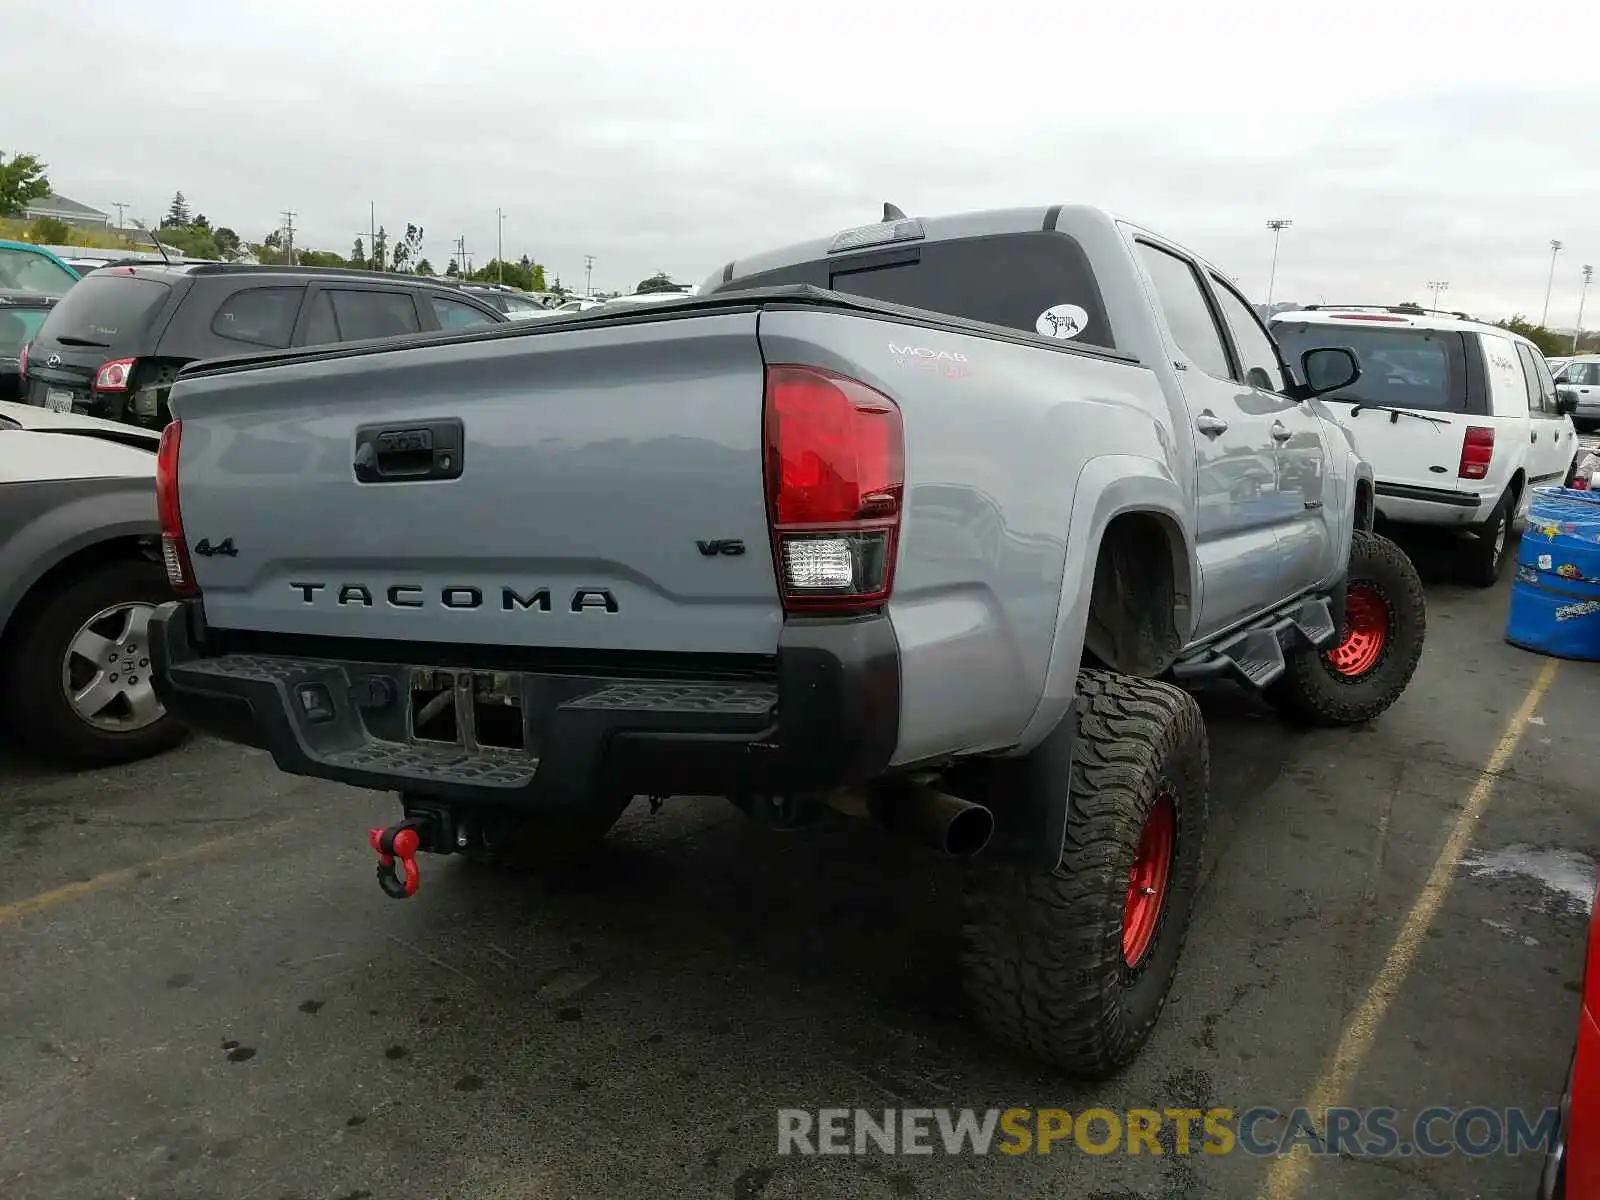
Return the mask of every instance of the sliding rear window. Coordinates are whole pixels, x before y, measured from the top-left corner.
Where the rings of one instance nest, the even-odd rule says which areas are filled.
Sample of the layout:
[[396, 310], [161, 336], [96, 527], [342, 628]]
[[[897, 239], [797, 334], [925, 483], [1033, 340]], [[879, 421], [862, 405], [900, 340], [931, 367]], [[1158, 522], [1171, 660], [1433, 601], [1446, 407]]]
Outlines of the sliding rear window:
[[1086, 254], [1075, 240], [1060, 233], [1038, 231], [879, 248], [796, 264], [736, 280], [718, 292], [801, 283], [878, 301], [915, 308], [1035, 334], [1042, 332], [1069, 342], [1113, 349], [1116, 345], [1096, 280]]
[[1297, 368], [1303, 352], [1320, 347], [1341, 347], [1353, 351], [1361, 367], [1361, 377], [1350, 387], [1323, 399], [1431, 411], [1465, 413], [1473, 410], [1468, 399], [1481, 389], [1470, 385], [1464, 338], [1459, 332], [1396, 327], [1274, 322], [1271, 330], [1282, 348], [1285, 360]]

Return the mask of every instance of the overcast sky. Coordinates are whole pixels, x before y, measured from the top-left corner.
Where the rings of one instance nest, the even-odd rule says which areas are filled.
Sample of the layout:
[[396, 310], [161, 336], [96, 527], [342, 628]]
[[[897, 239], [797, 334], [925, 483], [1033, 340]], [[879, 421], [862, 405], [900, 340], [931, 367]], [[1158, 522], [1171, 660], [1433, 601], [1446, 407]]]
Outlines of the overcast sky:
[[[1575, 37], [1595, 25], [1582, 4], [1532, 0], [1508, 9], [1343, 0], [1336, 4], [1154, 3], [1126, 8], [998, 0], [946, 5], [603, 0], [471, 0], [425, 5], [363, 0], [140, 0], [0, 0], [8, 35], [0, 89], [0, 151], [39, 153], [60, 193], [108, 211], [158, 219], [178, 188], [209, 218], [257, 241], [294, 209], [298, 244], [348, 252], [374, 201], [381, 224], [425, 227], [424, 253], [442, 270], [460, 234], [479, 265], [495, 255], [496, 207], [503, 208], [506, 257], [528, 254], [581, 287], [584, 254], [595, 255], [595, 287], [628, 287], [659, 269], [695, 282], [730, 258], [874, 219], [887, 199], [913, 214], [1064, 200], [1104, 205], [1184, 243], [1238, 277], [1253, 300], [1266, 299], [1272, 244], [1267, 218], [1286, 217], [1274, 296], [1303, 302], [1426, 300], [1428, 280], [1448, 280], [1443, 302], [1489, 316], [1542, 312], [1554, 238], [1561, 239], [1549, 323], [1574, 321], [1582, 263], [1600, 261], [1600, 71]], [[1584, 322], [1600, 326], [1600, 296]]]

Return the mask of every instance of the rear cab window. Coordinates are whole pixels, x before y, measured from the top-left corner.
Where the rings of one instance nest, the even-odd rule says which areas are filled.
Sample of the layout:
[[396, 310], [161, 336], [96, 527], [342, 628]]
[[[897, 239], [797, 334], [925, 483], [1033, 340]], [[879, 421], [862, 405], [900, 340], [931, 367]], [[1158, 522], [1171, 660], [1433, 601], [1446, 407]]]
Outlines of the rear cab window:
[[97, 271], [77, 283], [53, 308], [39, 331], [38, 341], [92, 347], [131, 347], [146, 334], [171, 295], [171, 288], [165, 283], [150, 278], [106, 273]]
[[1116, 350], [1115, 340], [1088, 257], [1076, 240], [1058, 232], [1034, 231], [891, 246], [796, 264], [745, 277], [715, 290], [726, 291], [804, 284], [887, 303], [916, 308], [1073, 343]]
[[1305, 351], [1325, 347], [1345, 348], [1354, 353], [1361, 368], [1361, 377], [1349, 387], [1322, 399], [1326, 401], [1367, 404], [1423, 411], [1487, 414], [1480, 387], [1470, 387], [1465, 337], [1462, 333], [1379, 323], [1367, 325], [1274, 321], [1272, 330], [1287, 362], [1299, 362]]

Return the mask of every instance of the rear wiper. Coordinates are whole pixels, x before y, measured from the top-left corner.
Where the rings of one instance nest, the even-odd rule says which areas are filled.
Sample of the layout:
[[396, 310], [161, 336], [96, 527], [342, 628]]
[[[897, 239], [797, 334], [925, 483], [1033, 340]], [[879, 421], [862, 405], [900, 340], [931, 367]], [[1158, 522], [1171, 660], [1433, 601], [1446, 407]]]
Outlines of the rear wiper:
[[59, 335], [53, 339], [59, 344], [73, 346], [97, 348], [109, 348], [109, 343], [78, 337], [74, 335]]
[[1391, 424], [1397, 423], [1399, 415], [1409, 416], [1438, 425], [1448, 426], [1453, 423], [1448, 419], [1429, 415], [1415, 411], [1367, 401], [1355, 400], [1350, 413], [1352, 417], [1356, 416], [1364, 409], [1391, 413]]

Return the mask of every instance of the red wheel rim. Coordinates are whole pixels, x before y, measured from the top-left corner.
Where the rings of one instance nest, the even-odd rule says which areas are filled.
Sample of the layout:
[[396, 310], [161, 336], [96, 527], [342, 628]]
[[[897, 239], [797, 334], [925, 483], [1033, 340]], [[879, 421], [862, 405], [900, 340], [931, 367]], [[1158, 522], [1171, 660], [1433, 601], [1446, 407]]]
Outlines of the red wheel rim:
[[1176, 807], [1171, 791], [1163, 791], [1146, 818], [1135, 855], [1124, 905], [1122, 942], [1125, 961], [1131, 967], [1138, 966], [1146, 955], [1154, 938], [1164, 906], [1170, 876], [1176, 832]]
[[1357, 584], [1348, 589], [1346, 604], [1347, 631], [1342, 641], [1326, 654], [1326, 660], [1335, 673], [1348, 678], [1360, 676], [1371, 670], [1382, 656], [1390, 634], [1390, 621], [1388, 608], [1381, 595], [1369, 585]]

